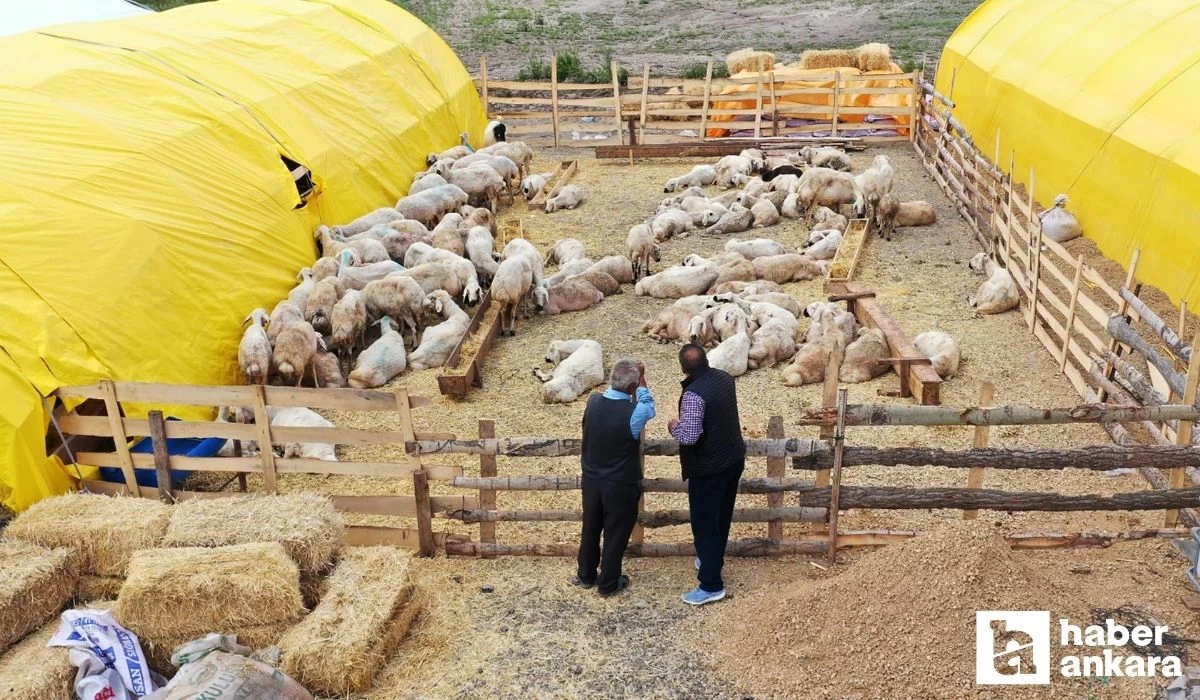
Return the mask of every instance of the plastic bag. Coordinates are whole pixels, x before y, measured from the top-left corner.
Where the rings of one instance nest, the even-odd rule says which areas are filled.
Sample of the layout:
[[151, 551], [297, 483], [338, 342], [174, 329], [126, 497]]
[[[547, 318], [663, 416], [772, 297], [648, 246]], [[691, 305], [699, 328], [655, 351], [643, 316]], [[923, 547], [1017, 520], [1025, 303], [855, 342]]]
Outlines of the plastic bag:
[[220, 697], [239, 698], [270, 698], [274, 700], [312, 700], [312, 695], [295, 681], [279, 670], [265, 663], [241, 655], [219, 650], [213, 650], [204, 654], [202, 658], [182, 666], [171, 681], [164, 687], [147, 696], [147, 700], [201, 700]]
[[[142, 697], [154, 691], [156, 686], [137, 636], [117, 623], [110, 612], [102, 610], [67, 610], [62, 613], [60, 627], [47, 646], [70, 647], [69, 660], [78, 667], [76, 686], [78, 697], [89, 699], [106, 697], [117, 699]], [[115, 674], [116, 682], [108, 681]], [[87, 652], [75, 655], [74, 651]], [[94, 676], [100, 680], [88, 680]]]
[[1054, 206], [1040, 214], [1043, 237], [1058, 243], [1062, 243], [1082, 236], [1081, 228], [1075, 217], [1064, 208], [1067, 201], [1066, 196], [1061, 194], [1056, 197]]

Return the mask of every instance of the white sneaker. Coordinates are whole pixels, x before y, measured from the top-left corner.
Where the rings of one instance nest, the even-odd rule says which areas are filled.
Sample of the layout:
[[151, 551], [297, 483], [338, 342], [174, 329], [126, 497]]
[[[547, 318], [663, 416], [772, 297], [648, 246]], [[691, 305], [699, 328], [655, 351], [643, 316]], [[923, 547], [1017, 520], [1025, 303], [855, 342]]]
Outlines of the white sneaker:
[[697, 556], [694, 561], [694, 566], [697, 571], [699, 571], [701, 567], [701, 562], [699, 558]]

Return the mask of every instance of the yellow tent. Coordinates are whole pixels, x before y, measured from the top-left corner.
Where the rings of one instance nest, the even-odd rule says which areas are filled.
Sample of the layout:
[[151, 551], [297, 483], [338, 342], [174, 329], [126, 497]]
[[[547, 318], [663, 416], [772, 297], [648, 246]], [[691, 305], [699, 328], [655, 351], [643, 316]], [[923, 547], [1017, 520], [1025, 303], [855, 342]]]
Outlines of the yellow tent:
[[953, 112], [989, 157], [999, 136], [1001, 166], [1007, 169], [1011, 154], [1015, 153], [1017, 180], [1034, 168], [1035, 199], [1047, 204], [1059, 193], [1066, 193], [1084, 231], [1107, 256], [1126, 265], [1135, 247], [1142, 250], [1137, 277], [1165, 291], [1175, 301], [1186, 300], [1192, 308], [1200, 308], [1200, 206], [1200, 111], [1195, 109], [1195, 95], [1200, 93], [1200, 0], [988, 0], [973, 12], [954, 33], [945, 47], [937, 75], [938, 89], [956, 103]]
[[[285, 297], [298, 270], [316, 257], [312, 231], [317, 224], [342, 222], [399, 199], [428, 152], [455, 145], [464, 131], [477, 143], [486, 118], [471, 79], [455, 54], [435, 32], [386, 0], [226, 0], [109, 22], [64, 25], [0, 39], [0, 222], [0, 298], [5, 301], [0, 343], [0, 502], [16, 511], [67, 486], [61, 467], [45, 459], [43, 443], [48, 417], [41, 398], [60, 386], [103, 379], [204, 383], [235, 382], [239, 325], [248, 311]], [[317, 188], [304, 201], [284, 159], [309, 167]]]

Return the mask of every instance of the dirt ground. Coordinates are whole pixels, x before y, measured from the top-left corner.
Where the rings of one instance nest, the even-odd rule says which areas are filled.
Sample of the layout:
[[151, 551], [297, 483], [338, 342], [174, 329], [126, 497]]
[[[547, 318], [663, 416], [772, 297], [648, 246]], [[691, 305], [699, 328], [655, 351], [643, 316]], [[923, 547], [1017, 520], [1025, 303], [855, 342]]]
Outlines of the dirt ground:
[[[688, 558], [629, 560], [632, 589], [614, 601], [568, 586], [574, 563], [557, 558], [435, 559], [415, 566], [417, 579], [434, 593], [432, 607], [385, 672], [370, 698], [517, 697], [705, 698], [777, 696], [766, 676], [747, 675], [739, 657], [712, 640], [713, 629], [737, 628], [745, 609], [773, 605], [782, 588], [800, 581], [840, 576], [872, 553], [848, 550], [829, 572], [810, 566], [808, 557], [732, 559], [726, 571], [734, 603], [692, 611], [677, 598], [695, 582]], [[974, 405], [982, 381], [995, 383], [997, 403], [1072, 407], [1079, 399], [1017, 313], [976, 318], [965, 300], [981, 281], [965, 266], [978, 244], [905, 144], [854, 154], [856, 170], [880, 151], [889, 154], [898, 171], [896, 191], [901, 198], [934, 202], [940, 221], [931, 227], [904, 230], [891, 242], [869, 239], [856, 278], [868, 285], [911, 337], [926, 329], [944, 329], [957, 339], [964, 354], [959, 375], [941, 386], [944, 405]], [[457, 403], [438, 395], [435, 370], [404, 374], [393, 383], [435, 402], [414, 412], [416, 429], [475, 436], [479, 418], [494, 418], [498, 436], [576, 436], [584, 402], [552, 406], [541, 403], [538, 381], [531, 376], [551, 340], [590, 337], [603, 343], [606, 365], [627, 354], [644, 360], [659, 416], [648, 425], [648, 438], [662, 438], [679, 397], [676, 345], [659, 345], [640, 332], [641, 324], [670, 302], [635, 296], [629, 286], [590, 311], [521, 321], [516, 337], [498, 339], [485, 367], [484, 386]], [[501, 222], [521, 218], [526, 236], [543, 250], [567, 235], [583, 242], [593, 258], [622, 252], [626, 231], [654, 209], [666, 179], [689, 169], [696, 161], [595, 161], [588, 150], [539, 151], [534, 170], [547, 170], [563, 159], [577, 158], [586, 201], [579, 209], [548, 215], [519, 206], [505, 209]], [[1013, 554], [1056, 589], [1099, 607], [1129, 604], [1173, 627], [1194, 631], [1194, 615], [1181, 605], [1185, 563], [1167, 544], [1148, 542], [1087, 551]], [[778, 367], [755, 370], [738, 379], [742, 423], [747, 435], [762, 436], [770, 415], [782, 415], [788, 436], [816, 436], [816, 429], [793, 426], [798, 410], [820, 404], [820, 387], [786, 388]], [[1055, 532], [1156, 527], [1163, 517], [1159, 512], [1108, 514], [982, 512], [980, 522], [1001, 532]], [[984, 487], [1080, 494], [1146, 489], [1141, 477], [1081, 471], [997, 471], [985, 474]], [[959, 449], [971, 445], [969, 428], [850, 428], [849, 444], [922, 445]], [[1102, 429], [1084, 426], [992, 428], [991, 445], [1056, 447], [1109, 443]], [[904, 486], [963, 486], [967, 477], [960, 469], [863, 467], [848, 470], [844, 483]], [[411, 481], [400, 479], [303, 476], [280, 476], [281, 489], [347, 494], [410, 493]], [[958, 511], [843, 511], [842, 528], [927, 530], [962, 517]], [[577, 542], [576, 523], [498, 523], [501, 542]], [[507, 509], [578, 509], [578, 492], [500, 492], [499, 507]], [[578, 474], [578, 458], [500, 458], [501, 475]], [[689, 253], [711, 254], [721, 249], [725, 240], [695, 234], [663, 244], [663, 266], [676, 263]], [[877, 394], [898, 385], [890, 372], [873, 381], [849, 387], [852, 403], [906, 402]], [[818, 624], [811, 633], [834, 640], [850, 635], [865, 651], [887, 640], [872, 638], [870, 629], [825, 629]], [[1065, 697], [1145, 697], [1117, 680], [1097, 694], [1089, 685], [1071, 686]], [[778, 226], [755, 232], [795, 247], [805, 234], [802, 223], [786, 220]], [[397, 446], [362, 446], [338, 452], [341, 459], [382, 460], [399, 455]], [[395, 417], [369, 414], [331, 414], [339, 425], [383, 428]], [[797, 659], [817, 672], [842, 673], [853, 662], [821, 657]], [[649, 543], [690, 540], [686, 525], [646, 531]], [[649, 458], [647, 477], [679, 477], [675, 458]], [[687, 508], [683, 494], [651, 494], [647, 509]], [[821, 282], [786, 285], [802, 305], [821, 297]], [[469, 456], [428, 457], [431, 464], [460, 464], [467, 475], [478, 475], [478, 460]], [[435, 528], [477, 536], [477, 526], [438, 519]], [[735, 524], [733, 537], [765, 536], [765, 524]], [[400, 519], [352, 515], [357, 524], [412, 525]], [[752, 459], [746, 476], [765, 476], [765, 459]], [[765, 505], [765, 496], [742, 496], [740, 506]], [[434, 493], [465, 493], [435, 481]], [[764, 629], [762, 654], [776, 650]], [[786, 525], [785, 536], [794, 536], [808, 526]], [[974, 608], [963, 601], [964, 625]], [[923, 688], [932, 698], [944, 687]], [[1069, 572], [1084, 565], [1088, 575]]]

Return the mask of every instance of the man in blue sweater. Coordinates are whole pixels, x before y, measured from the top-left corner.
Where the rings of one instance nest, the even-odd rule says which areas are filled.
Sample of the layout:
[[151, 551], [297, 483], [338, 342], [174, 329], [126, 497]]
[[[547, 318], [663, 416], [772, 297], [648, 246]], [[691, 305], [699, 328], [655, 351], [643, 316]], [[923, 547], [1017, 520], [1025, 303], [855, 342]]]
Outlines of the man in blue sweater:
[[587, 588], [595, 586], [600, 596], [610, 596], [628, 587], [629, 577], [621, 573], [622, 559], [637, 519], [641, 488], [640, 440], [645, 424], [655, 416], [655, 402], [646, 385], [644, 367], [641, 362], [623, 357], [613, 365], [610, 375], [610, 387], [602, 394], [594, 394], [589, 398], [583, 419], [583, 436], [581, 448], [583, 519], [577, 574], [572, 580], [575, 585]]

